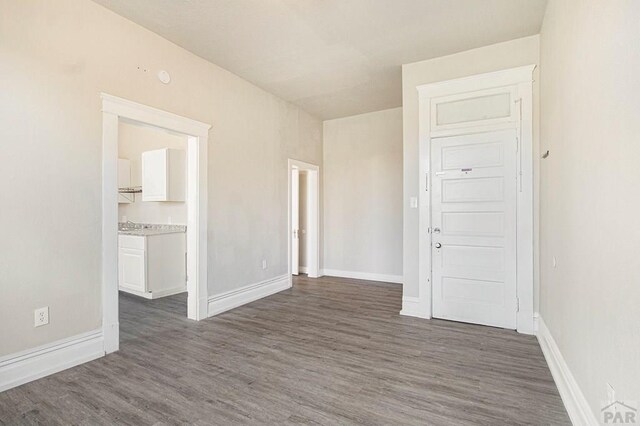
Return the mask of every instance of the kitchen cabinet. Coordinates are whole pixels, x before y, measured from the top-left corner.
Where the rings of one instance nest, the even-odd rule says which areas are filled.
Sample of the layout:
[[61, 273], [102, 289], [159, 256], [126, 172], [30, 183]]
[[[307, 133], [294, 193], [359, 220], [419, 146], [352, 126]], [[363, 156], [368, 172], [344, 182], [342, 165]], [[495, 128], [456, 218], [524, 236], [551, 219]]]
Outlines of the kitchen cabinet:
[[119, 283], [120, 287], [133, 290], [140, 292], [146, 292], [146, 259], [144, 250], [121, 247], [119, 250]]
[[[122, 159], [118, 158], [118, 188], [127, 188], [131, 187], [131, 165], [130, 160], [126, 159]], [[118, 203], [132, 203], [134, 199], [134, 194], [126, 194], [118, 193]]]
[[186, 154], [184, 150], [166, 148], [157, 150], [142, 152], [142, 201], [161, 201], [184, 202], [186, 198]]
[[185, 233], [168, 233], [166, 234], [138, 235], [119, 235], [118, 270], [119, 290], [150, 299], [162, 297], [186, 291], [186, 258]]

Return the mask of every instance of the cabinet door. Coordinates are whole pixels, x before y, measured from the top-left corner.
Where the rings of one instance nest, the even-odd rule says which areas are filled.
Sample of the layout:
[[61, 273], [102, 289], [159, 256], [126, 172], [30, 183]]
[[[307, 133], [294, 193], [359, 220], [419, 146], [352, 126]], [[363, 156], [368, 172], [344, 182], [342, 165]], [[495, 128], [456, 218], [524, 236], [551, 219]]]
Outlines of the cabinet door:
[[119, 286], [142, 292], [146, 292], [146, 265], [145, 250], [126, 248], [119, 248]]
[[159, 149], [161, 150], [148, 151], [142, 153], [142, 197], [143, 201], [166, 201], [167, 197], [167, 149]]

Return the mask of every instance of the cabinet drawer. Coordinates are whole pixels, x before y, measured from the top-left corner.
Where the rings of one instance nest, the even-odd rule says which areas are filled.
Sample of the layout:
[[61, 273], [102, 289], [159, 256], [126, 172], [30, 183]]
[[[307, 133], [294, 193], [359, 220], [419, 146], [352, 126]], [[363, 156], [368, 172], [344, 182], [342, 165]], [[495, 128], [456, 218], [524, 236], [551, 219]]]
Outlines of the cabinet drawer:
[[145, 237], [141, 236], [123, 235], [119, 235], [119, 248], [126, 248], [144, 250], [145, 248]]

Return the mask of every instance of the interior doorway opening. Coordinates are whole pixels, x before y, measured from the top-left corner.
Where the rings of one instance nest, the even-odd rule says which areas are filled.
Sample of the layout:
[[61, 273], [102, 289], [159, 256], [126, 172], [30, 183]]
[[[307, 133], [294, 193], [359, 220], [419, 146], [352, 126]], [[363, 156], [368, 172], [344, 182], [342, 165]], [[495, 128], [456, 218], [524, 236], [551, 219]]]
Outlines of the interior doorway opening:
[[186, 180], [188, 164], [186, 159], [187, 137], [152, 126], [146, 126], [121, 120], [118, 129], [118, 286], [120, 294], [125, 293], [144, 299], [154, 300], [184, 293], [179, 309], [187, 317], [187, 252], [186, 239], [187, 219]]
[[[185, 266], [186, 270], [177, 270], [178, 284], [159, 290], [156, 295], [184, 292], [184, 287], [179, 284], [185, 282], [187, 293], [187, 317], [197, 321], [207, 317], [207, 144], [210, 125], [106, 94], [101, 94], [103, 115], [102, 220], [102, 250], [103, 332], [105, 353], [110, 353], [118, 350], [120, 341], [119, 308], [119, 295], [120, 285], [123, 279], [129, 288], [139, 292], [138, 296], [148, 293], [149, 261], [153, 251], [156, 255], [157, 271], [169, 265], [167, 257], [173, 248], [178, 250], [171, 260]], [[137, 193], [141, 197], [154, 202], [184, 202], [186, 227], [183, 243], [174, 242], [178, 233], [169, 233], [166, 249], [162, 249], [162, 241], [149, 242], [146, 235], [123, 235], [119, 233], [127, 224], [119, 214], [119, 202]], [[167, 147], [151, 150], [149, 155], [140, 154], [142, 187], [120, 185], [118, 181], [119, 175], [119, 136], [122, 124], [133, 125], [130, 130], [151, 129], [160, 134], [176, 136], [187, 146], [183, 150]], [[160, 229], [129, 226], [138, 232], [156, 236]], [[121, 236], [125, 236], [124, 244], [119, 244]], [[160, 271], [159, 275], [165, 278], [165, 271]], [[146, 177], [152, 177], [151, 181], [145, 183]], [[180, 206], [170, 211], [180, 211]], [[182, 167], [171, 167], [182, 163]], [[124, 253], [119, 249], [125, 245]], [[168, 214], [168, 209], [161, 214]]]
[[296, 275], [305, 273], [312, 278], [320, 277], [319, 263], [319, 166], [291, 159], [288, 164], [289, 184], [288, 232], [289, 250], [289, 275]]

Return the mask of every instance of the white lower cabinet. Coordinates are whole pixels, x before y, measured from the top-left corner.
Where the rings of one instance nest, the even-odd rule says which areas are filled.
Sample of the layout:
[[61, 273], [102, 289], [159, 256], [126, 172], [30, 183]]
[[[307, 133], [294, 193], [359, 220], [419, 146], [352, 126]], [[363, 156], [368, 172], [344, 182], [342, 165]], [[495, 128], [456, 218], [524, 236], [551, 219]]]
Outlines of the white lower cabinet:
[[132, 235], [119, 235], [119, 253], [118, 257], [119, 267], [119, 290], [151, 299], [179, 293], [186, 291], [186, 278], [185, 233], [171, 233], [144, 236]]
[[146, 268], [147, 264], [144, 250], [119, 247], [119, 287], [124, 290], [128, 289], [137, 291], [138, 292], [145, 292], [147, 288], [146, 281]]

